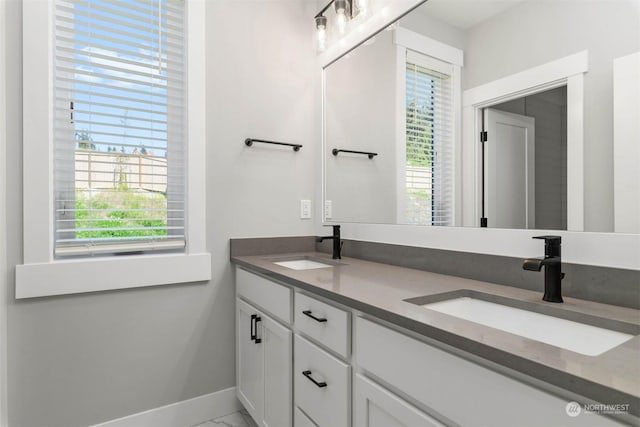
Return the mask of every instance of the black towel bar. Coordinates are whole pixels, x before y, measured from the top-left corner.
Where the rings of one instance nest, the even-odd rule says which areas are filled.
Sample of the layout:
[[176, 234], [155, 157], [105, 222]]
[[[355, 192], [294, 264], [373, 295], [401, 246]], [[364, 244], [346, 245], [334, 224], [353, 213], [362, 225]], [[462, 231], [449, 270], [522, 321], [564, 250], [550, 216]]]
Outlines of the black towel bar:
[[378, 155], [378, 153], [371, 152], [357, 151], [350, 150], [338, 149], [334, 148], [331, 153], [335, 156], [336, 156], [341, 152], [347, 153], [360, 154], [367, 155], [369, 159], [373, 159], [373, 157]]
[[249, 146], [249, 147], [253, 145], [254, 142], [269, 144], [279, 145], [292, 147], [294, 151], [299, 151], [302, 146], [302, 145], [298, 144], [286, 143], [282, 142], [278, 142], [263, 140], [250, 138], [246, 138], [248, 139], [245, 139], [245, 145]]

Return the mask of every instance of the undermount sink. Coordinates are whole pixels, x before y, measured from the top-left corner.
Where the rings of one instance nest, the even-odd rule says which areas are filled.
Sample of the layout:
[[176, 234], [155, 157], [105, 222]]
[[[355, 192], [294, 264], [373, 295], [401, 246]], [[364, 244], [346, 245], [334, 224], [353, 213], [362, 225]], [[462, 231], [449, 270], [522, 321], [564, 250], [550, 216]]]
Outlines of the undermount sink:
[[274, 264], [295, 270], [308, 270], [315, 269], [328, 268], [343, 264], [338, 262], [322, 259], [313, 258], [306, 256], [301, 257], [285, 258], [274, 259], [270, 259]]
[[629, 340], [640, 333], [640, 326], [570, 311], [550, 306], [525, 302], [469, 290], [463, 290], [430, 296], [405, 300], [428, 309], [510, 333], [589, 356], [597, 356]]
[[301, 260], [283, 261], [279, 262], [275, 262], [275, 264], [288, 268], [296, 270], [304, 270], [333, 267], [332, 266], [324, 263], [306, 259]]

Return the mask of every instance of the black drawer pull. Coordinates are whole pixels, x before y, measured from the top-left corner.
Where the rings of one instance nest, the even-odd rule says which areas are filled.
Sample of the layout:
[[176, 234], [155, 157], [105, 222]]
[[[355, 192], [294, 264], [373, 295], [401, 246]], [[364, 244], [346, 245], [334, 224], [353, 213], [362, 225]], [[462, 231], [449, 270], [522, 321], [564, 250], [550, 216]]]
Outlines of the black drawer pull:
[[316, 317], [312, 314], [311, 310], [306, 310], [301, 312], [307, 316], [320, 323], [327, 322], [327, 319], [325, 318], [320, 318]]
[[327, 383], [325, 382], [318, 382], [314, 379], [311, 376], [312, 372], [310, 370], [306, 370], [301, 373], [318, 387], [320, 388], [327, 387]]
[[261, 317], [260, 317], [256, 314], [252, 314], [251, 317], [250, 331], [251, 339], [254, 343], [258, 344], [261, 343], [261, 339], [257, 337], [257, 331], [258, 327], [257, 323], [261, 321]]

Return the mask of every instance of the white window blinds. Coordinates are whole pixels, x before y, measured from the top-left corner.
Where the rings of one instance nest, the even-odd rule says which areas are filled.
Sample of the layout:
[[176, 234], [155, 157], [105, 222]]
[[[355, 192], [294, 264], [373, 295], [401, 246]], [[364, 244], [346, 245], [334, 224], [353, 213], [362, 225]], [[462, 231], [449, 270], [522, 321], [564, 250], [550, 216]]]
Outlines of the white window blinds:
[[407, 223], [429, 225], [453, 225], [453, 137], [452, 66], [448, 64], [408, 50], [406, 64], [406, 144], [405, 185], [406, 207], [405, 218]]
[[54, 127], [54, 239], [56, 256], [142, 252], [150, 250], [179, 250], [185, 247], [185, 77], [184, 0], [55, 0]]

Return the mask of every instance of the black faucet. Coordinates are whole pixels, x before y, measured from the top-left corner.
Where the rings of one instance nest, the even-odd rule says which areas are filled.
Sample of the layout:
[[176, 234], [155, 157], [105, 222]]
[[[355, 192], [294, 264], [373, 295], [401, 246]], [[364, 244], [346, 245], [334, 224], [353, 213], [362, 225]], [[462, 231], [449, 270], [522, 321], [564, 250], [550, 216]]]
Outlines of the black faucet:
[[[316, 242], [321, 242], [327, 239], [333, 239], [333, 252], [332, 259], [341, 259], [341, 252], [342, 244], [340, 234], [340, 225], [333, 225], [333, 234], [330, 236], [318, 237]], [[328, 226], [330, 225], [325, 225]]]
[[543, 301], [562, 303], [563, 301], [561, 293], [561, 281], [565, 274], [561, 272], [562, 267], [561, 262], [561, 236], [537, 236], [533, 239], [545, 239], [545, 254], [544, 258], [537, 258], [525, 259], [523, 263], [523, 270], [539, 271], [545, 266], [545, 287]]

